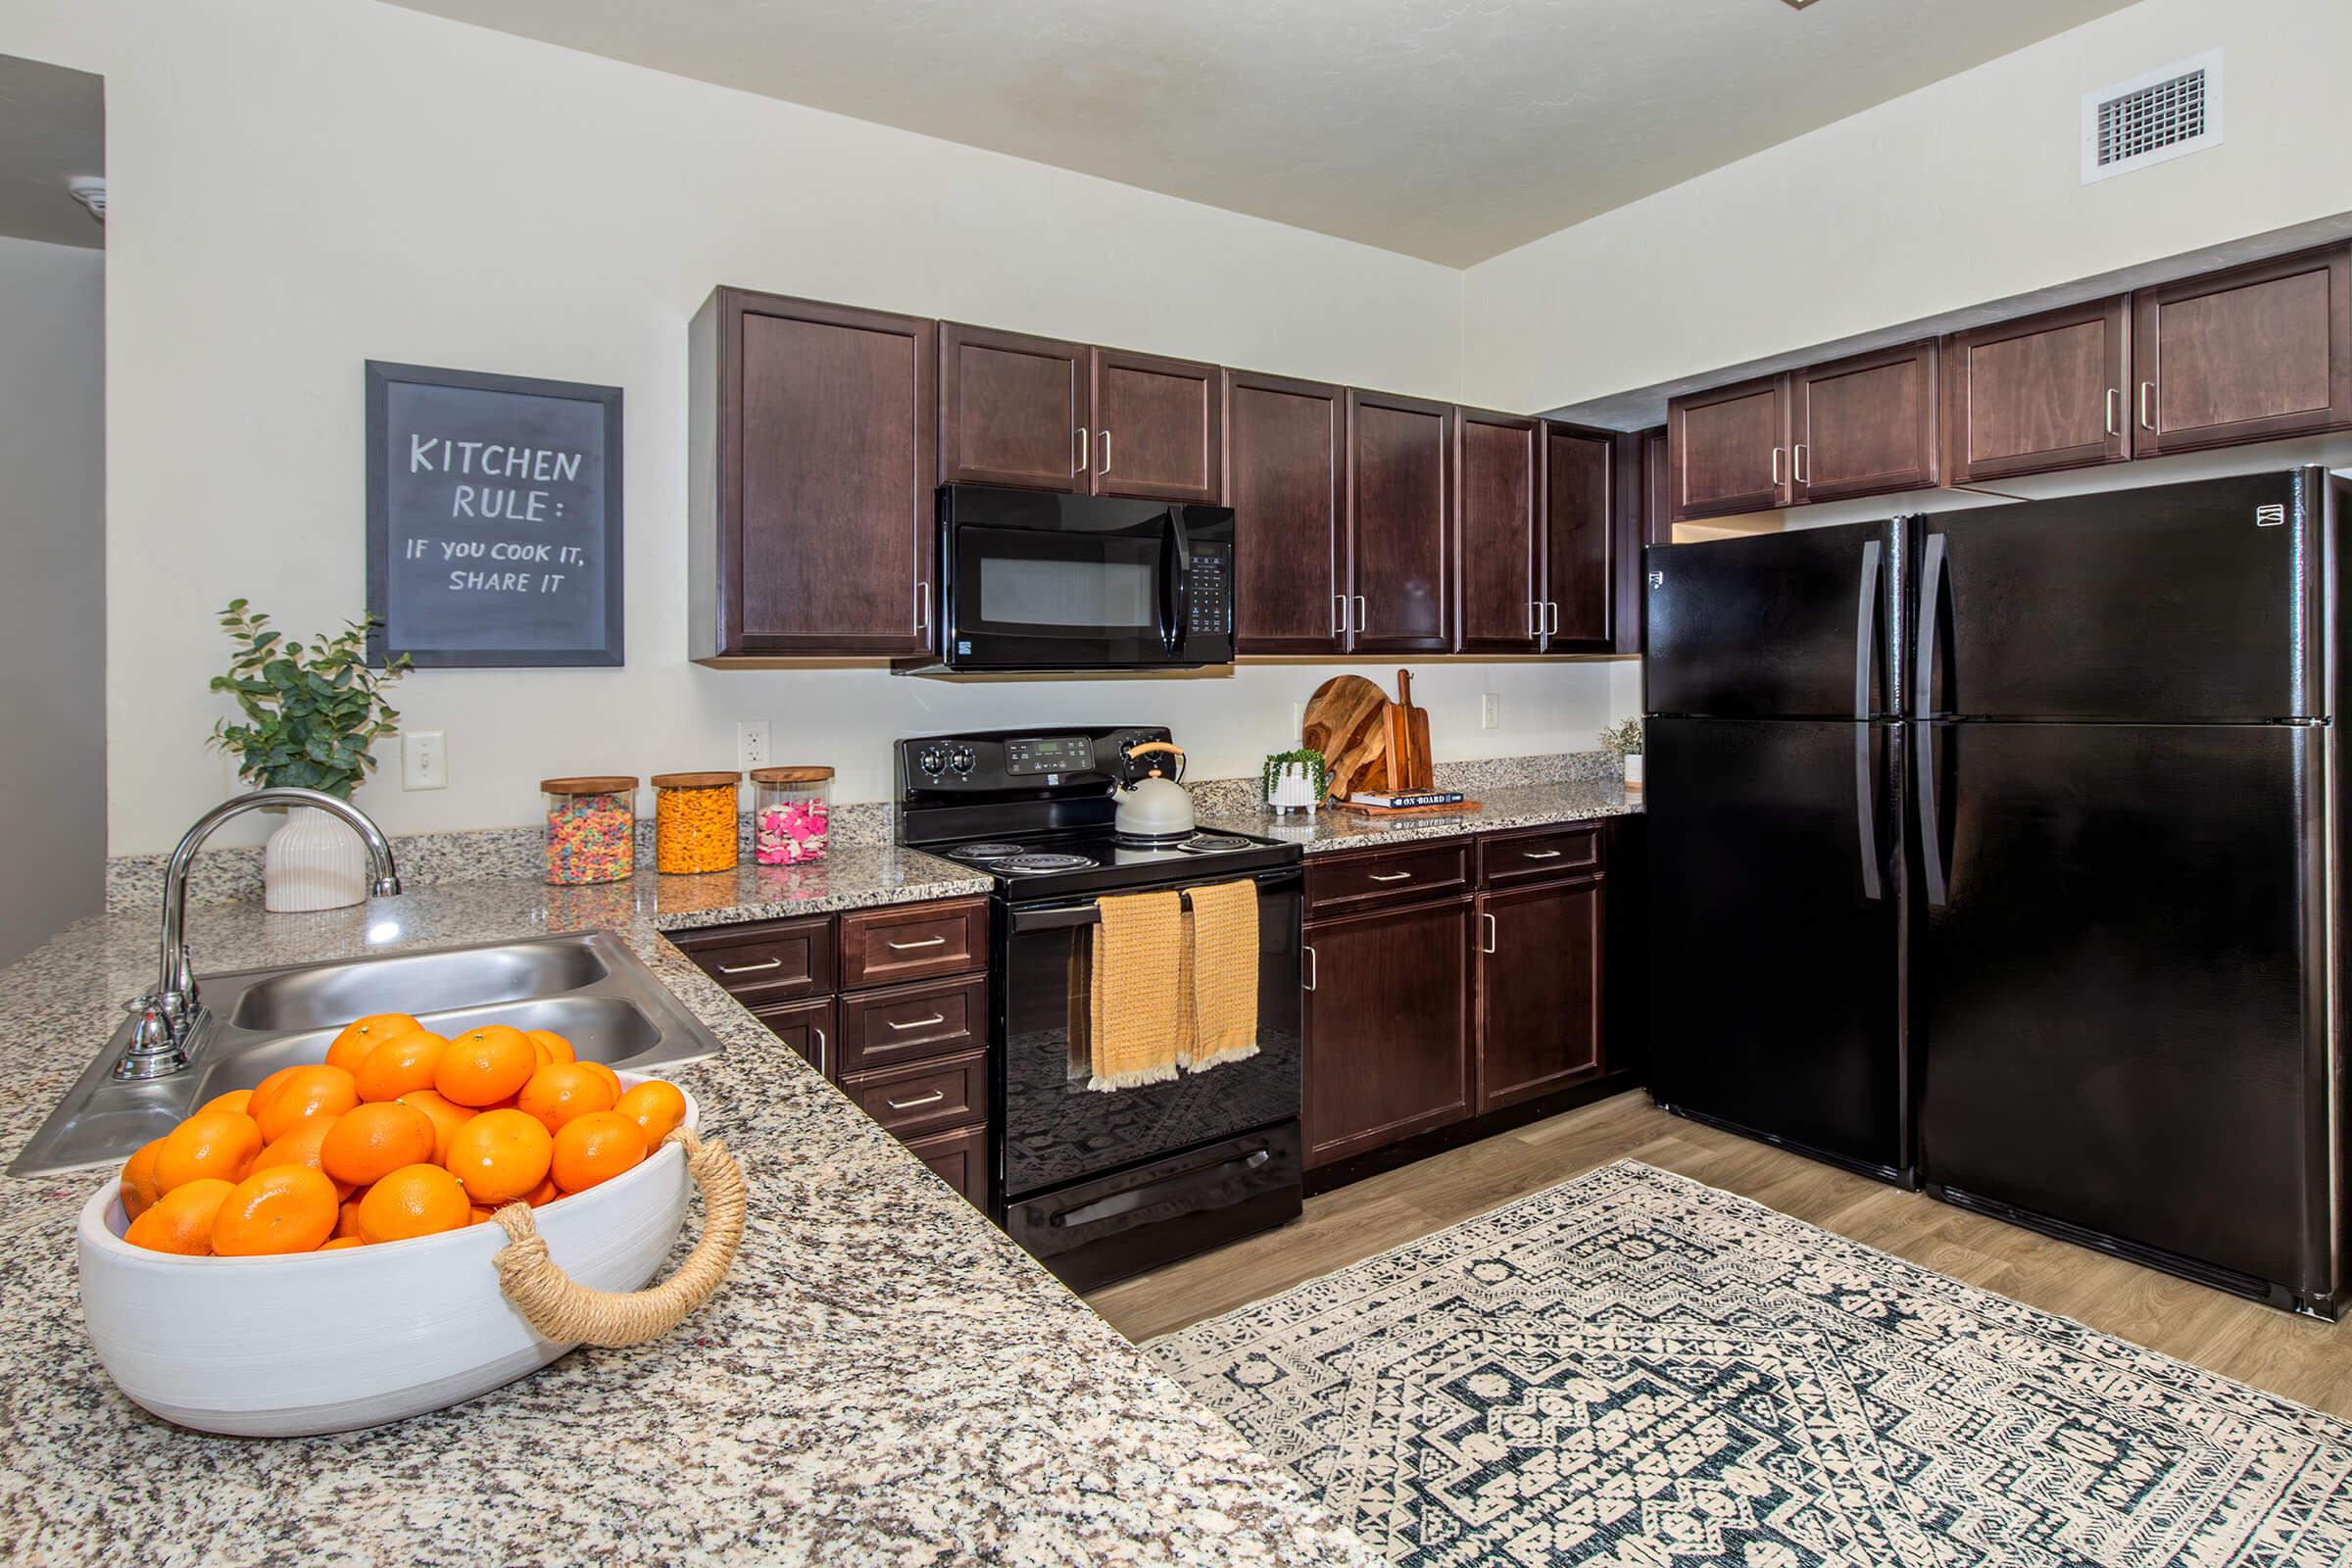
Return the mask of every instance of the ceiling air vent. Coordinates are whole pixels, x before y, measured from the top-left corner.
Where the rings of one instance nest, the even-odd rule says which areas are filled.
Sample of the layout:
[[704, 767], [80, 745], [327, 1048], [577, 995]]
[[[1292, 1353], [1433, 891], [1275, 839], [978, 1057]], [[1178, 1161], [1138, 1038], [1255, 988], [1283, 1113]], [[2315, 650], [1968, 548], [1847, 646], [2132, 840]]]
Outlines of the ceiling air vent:
[[2217, 50], [2082, 96], [2082, 180], [2087, 183], [2198, 151], [2223, 140], [2222, 51]]

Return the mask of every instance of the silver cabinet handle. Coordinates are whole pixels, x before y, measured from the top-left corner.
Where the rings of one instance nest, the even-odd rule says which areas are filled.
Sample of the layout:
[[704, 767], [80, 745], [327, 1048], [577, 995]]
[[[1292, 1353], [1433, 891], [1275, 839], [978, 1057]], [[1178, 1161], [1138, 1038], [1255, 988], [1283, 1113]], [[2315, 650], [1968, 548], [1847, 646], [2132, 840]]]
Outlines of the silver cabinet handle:
[[1547, 860], [1560, 858], [1564, 852], [1555, 850], [1537, 852], [1522, 852], [1523, 858], [1531, 860]]
[[1311, 992], [1317, 989], [1316, 983], [1318, 968], [1316, 950], [1311, 946], [1302, 946], [1302, 955], [1305, 960], [1305, 972], [1302, 978], [1302, 989]]
[[945, 936], [934, 936], [929, 938], [908, 942], [902, 942], [886, 939], [886, 945], [893, 951], [900, 952], [920, 950], [945, 946], [948, 940]]
[[1346, 595], [1333, 595], [1334, 612], [1332, 630], [1334, 637], [1344, 635], [1348, 629], [1347, 608], [1348, 603]]
[[2158, 429], [2152, 405], [2156, 389], [2153, 380], [2144, 380], [2139, 384], [2138, 401], [2138, 416], [2141, 426], [2152, 431]]
[[892, 1111], [903, 1111], [938, 1102], [946, 1098], [944, 1091], [934, 1091], [929, 1094], [907, 1101], [886, 1100], [885, 1103]]
[[1543, 606], [1542, 601], [1528, 601], [1527, 635], [1531, 639], [1541, 634], [1542, 611]]
[[1783, 481], [1783, 468], [1786, 458], [1786, 448], [1777, 445], [1772, 451], [1770, 469], [1770, 481], [1777, 488]]
[[1490, 912], [1482, 912], [1480, 916], [1485, 930], [1485, 938], [1481, 948], [1482, 954], [1493, 956], [1497, 952], [1498, 928], [1495, 916]]
[[817, 1051], [816, 1066], [821, 1075], [831, 1076], [826, 1061], [827, 1050], [827, 1042], [824, 1030], [820, 1027], [811, 1026], [811, 1032]]
[[938, 1025], [946, 1021], [942, 1013], [935, 1012], [931, 1015], [921, 1019], [906, 1021], [884, 1020], [889, 1029], [899, 1032]]
[[761, 963], [729, 966], [724, 964], [717, 965], [717, 972], [722, 975], [736, 975], [762, 972], [777, 969], [783, 966], [782, 957], [772, 957]]
[[1076, 473], [1085, 473], [1091, 468], [1090, 450], [1090, 431], [1082, 426], [1076, 428], [1077, 456], [1072, 471]]
[[927, 581], [918, 581], [916, 585], [916, 629], [919, 634], [928, 635], [931, 629], [931, 587]]
[[1366, 597], [1361, 594], [1353, 595], [1355, 613], [1352, 630], [1360, 635], [1368, 629], [1368, 610]]
[[2111, 437], [2122, 434], [2119, 423], [2118, 405], [2122, 395], [2121, 388], [2110, 387], [2105, 390], [2103, 406], [2103, 432]]
[[1792, 450], [1791, 474], [1794, 483], [1809, 485], [1808, 443], [1797, 443]]
[[1388, 883], [1405, 880], [1409, 880], [1413, 874], [1408, 871], [1400, 871], [1390, 873], [1368, 873], [1369, 879], [1378, 882]]
[[1111, 431], [1104, 427], [1100, 433], [1101, 460], [1098, 474], [1107, 477], [1111, 466]]
[[1560, 628], [1559, 604], [1555, 601], [1546, 601], [1547, 616], [1545, 631], [1547, 635], [1558, 635]]

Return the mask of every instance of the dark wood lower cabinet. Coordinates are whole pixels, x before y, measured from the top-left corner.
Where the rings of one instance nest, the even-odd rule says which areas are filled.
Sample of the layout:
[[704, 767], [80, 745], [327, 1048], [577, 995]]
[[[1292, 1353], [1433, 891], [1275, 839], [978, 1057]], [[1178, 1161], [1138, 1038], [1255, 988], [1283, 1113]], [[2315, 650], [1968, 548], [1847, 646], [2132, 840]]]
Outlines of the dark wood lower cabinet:
[[836, 1008], [835, 999], [828, 997], [793, 1004], [754, 1008], [755, 1015], [775, 1035], [824, 1076], [833, 1077], [838, 1067]]
[[1596, 879], [1515, 887], [1481, 894], [1477, 900], [1480, 951], [1477, 974], [1477, 1111], [1482, 1114], [1566, 1088], [1600, 1073], [1603, 995], [1603, 887]]
[[1305, 999], [1306, 1069], [1304, 1116], [1305, 1165], [1319, 1165], [1455, 1121], [1468, 1114], [1472, 1088], [1470, 1070], [1471, 903], [1461, 898], [1309, 922], [1305, 930], [1311, 987]]

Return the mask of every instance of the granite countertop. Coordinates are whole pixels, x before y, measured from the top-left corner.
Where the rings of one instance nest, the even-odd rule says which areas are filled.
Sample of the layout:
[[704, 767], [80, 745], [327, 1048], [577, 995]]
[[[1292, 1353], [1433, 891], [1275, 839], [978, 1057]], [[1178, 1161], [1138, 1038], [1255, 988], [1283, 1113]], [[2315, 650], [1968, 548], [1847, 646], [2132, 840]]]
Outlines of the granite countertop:
[[1480, 809], [1466, 812], [1380, 819], [1326, 808], [1309, 815], [1280, 815], [1266, 808], [1220, 810], [1200, 822], [1203, 829], [1222, 828], [1298, 843], [1306, 855], [1571, 821], [1640, 813], [1644, 809], [1640, 790], [1629, 792], [1614, 777], [1514, 785], [1464, 792], [1480, 803]]
[[[554, 891], [522, 878], [447, 884], [325, 914], [267, 915], [251, 903], [192, 909], [191, 938], [200, 972], [601, 927], [614, 930], [724, 1043], [723, 1054], [675, 1073], [741, 1159], [752, 1188], [747, 1237], [725, 1288], [670, 1337], [631, 1350], [577, 1349], [551, 1367], [461, 1406], [368, 1432], [270, 1443], [205, 1436], [161, 1423], [121, 1396], [89, 1351], [74, 1293], [73, 1224], [99, 1171], [0, 1183], [0, 1539], [11, 1561], [153, 1563], [309, 1561], [427, 1565], [603, 1559], [656, 1562], [1348, 1563], [1375, 1560], [1279, 1469], [1194, 1400], [662, 939], [663, 929], [976, 893], [988, 880], [912, 852], [836, 848], [823, 865]], [[119, 914], [80, 923], [0, 974], [0, 1107], [11, 1154], [106, 1041], [123, 1000], [152, 979], [154, 919]]]

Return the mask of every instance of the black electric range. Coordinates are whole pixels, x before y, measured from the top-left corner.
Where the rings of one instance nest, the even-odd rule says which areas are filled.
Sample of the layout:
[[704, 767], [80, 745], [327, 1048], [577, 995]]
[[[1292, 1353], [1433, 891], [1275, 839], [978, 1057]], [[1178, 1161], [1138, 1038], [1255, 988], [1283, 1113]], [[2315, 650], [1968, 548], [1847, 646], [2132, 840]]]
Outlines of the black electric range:
[[[992, 933], [992, 1212], [1012, 1236], [1075, 1289], [1089, 1289], [1283, 1223], [1300, 1211], [1300, 934], [1302, 884], [1299, 847], [1250, 835], [1204, 831], [1142, 843], [1116, 833], [1117, 790], [1144, 769], [1126, 760], [1126, 748], [1172, 738], [1164, 727], [1074, 726], [925, 737], [896, 747], [901, 843], [989, 872], [995, 880]], [[1258, 1054], [1169, 1081], [1111, 1091], [1091, 1090], [1083, 1037], [1091, 947], [1102, 896], [1249, 880], [1258, 889]]]

